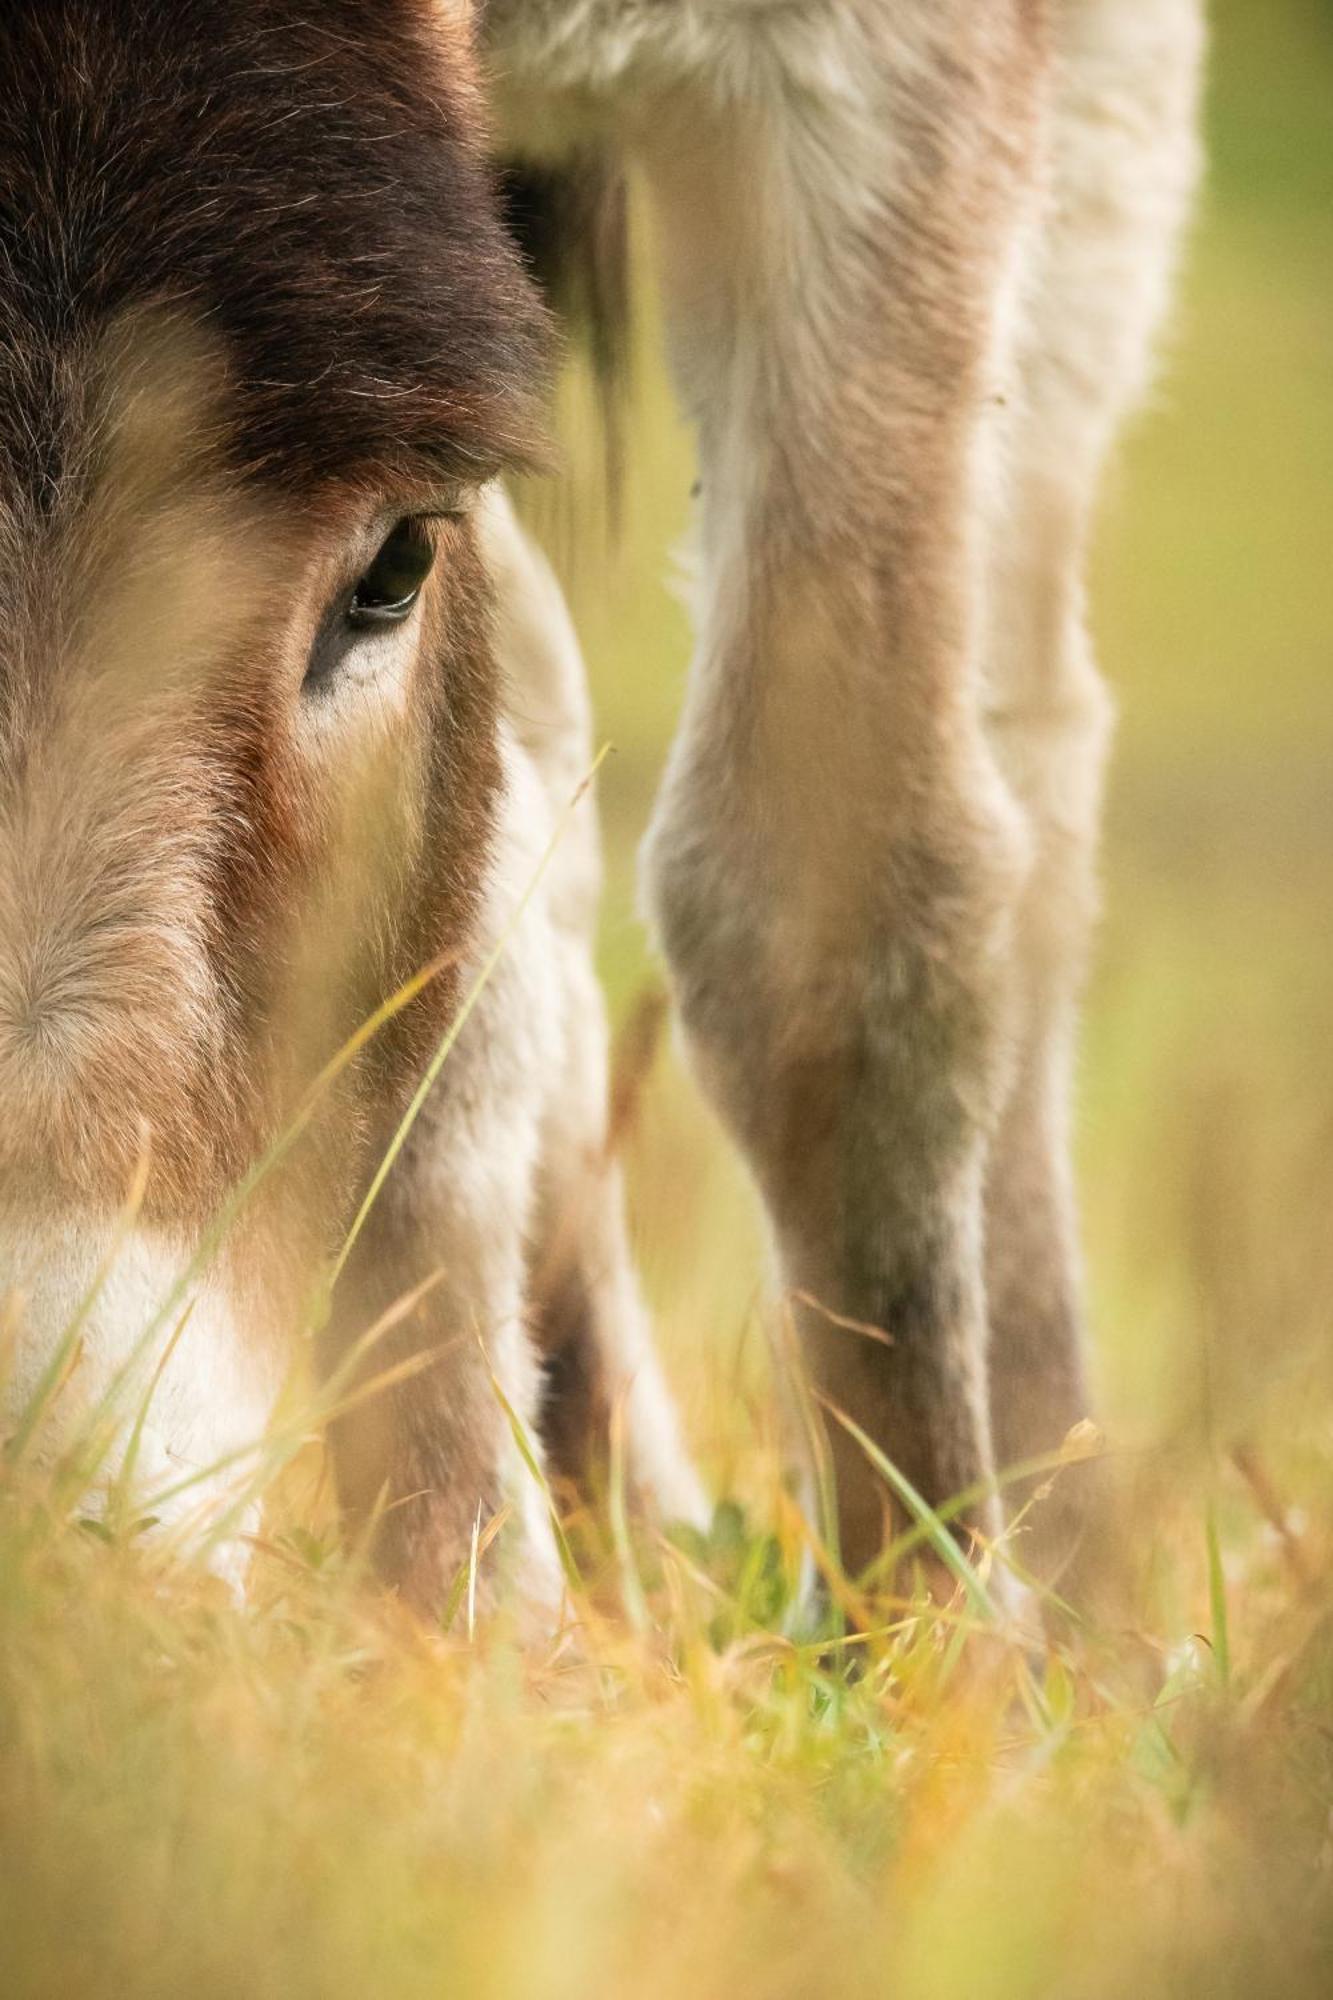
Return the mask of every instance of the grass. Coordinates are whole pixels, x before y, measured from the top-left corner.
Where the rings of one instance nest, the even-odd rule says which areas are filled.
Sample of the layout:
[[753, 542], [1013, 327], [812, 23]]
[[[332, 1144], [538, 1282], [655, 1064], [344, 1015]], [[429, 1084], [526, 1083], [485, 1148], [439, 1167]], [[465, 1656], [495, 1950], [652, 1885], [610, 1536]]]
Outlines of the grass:
[[617, 1548], [585, 1604], [582, 1648], [525, 1657], [499, 1632], [431, 1636], [376, 1600], [329, 1534], [288, 1524], [260, 1546], [249, 1607], [139, 1535], [87, 1534], [33, 1479], [9, 1484], [0, 1529], [0, 1850], [0, 1927], [8, 1994], [486, 1995], [885, 1994], [1312, 1994], [1325, 1990], [1333, 1938], [1328, 1809], [1333, 1770], [1326, 1511], [1292, 1528], [1254, 1463], [1216, 1488], [1156, 1464], [1139, 1520], [1157, 1597], [1178, 1595], [1180, 1609], [1132, 1632], [1086, 1633], [1040, 1654], [1010, 1645], [966, 1604], [877, 1603], [849, 1674], [850, 1649], [780, 1637], [800, 1551], [789, 1511], [766, 1533], [728, 1505], [708, 1538]]
[[[1333, 256], [1333, 13], [1317, 0], [1221, 0], [1212, 117], [1214, 170], [1167, 376], [1114, 477], [1095, 580], [1099, 644], [1123, 711], [1100, 967], [1090, 1000], [1080, 1116], [1089, 1260], [1105, 1410], [1124, 1502], [1127, 1612], [1038, 1651], [1010, 1646], [978, 1603], [872, 1602], [868, 1637], [842, 1649], [784, 1637], [804, 1539], [774, 1454], [757, 1236], [743, 1180], [670, 1057], [658, 1061], [629, 1148], [636, 1233], [690, 1428], [724, 1506], [708, 1539], [657, 1543], [617, 1512], [607, 1542], [591, 1541], [582, 1651], [523, 1656], [501, 1630], [467, 1636], [465, 1579], [449, 1634], [426, 1634], [376, 1598], [329, 1532], [309, 1452], [277, 1485], [247, 1607], [134, 1528], [87, 1528], [77, 1493], [11, 1464], [0, 1487], [0, 1991], [7, 1995], [560, 1996], [1070, 2000], [1103, 1995], [1318, 1996], [1333, 1984], [1333, 1363], [1329, 1199], [1333, 1178], [1333, 968], [1326, 942], [1333, 843], [1333, 572], [1327, 553], [1333, 362], [1327, 336]], [[587, 551], [572, 577], [613, 756], [601, 779], [611, 848], [603, 963], [617, 1013], [627, 1019], [651, 971], [631, 911], [631, 863], [689, 651], [683, 616], [658, 582], [685, 507], [690, 461], [658, 376], [647, 361], [626, 544], [613, 566]]]

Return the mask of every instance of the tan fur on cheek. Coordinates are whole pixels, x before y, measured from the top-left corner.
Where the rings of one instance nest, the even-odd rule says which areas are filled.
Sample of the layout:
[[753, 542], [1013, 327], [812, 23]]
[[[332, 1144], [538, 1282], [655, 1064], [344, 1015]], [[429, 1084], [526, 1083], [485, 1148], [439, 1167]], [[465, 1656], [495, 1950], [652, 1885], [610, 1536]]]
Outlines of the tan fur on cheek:
[[150, 1210], [203, 1219], [272, 1125], [264, 1110], [265, 1062], [245, 955], [269, 946], [312, 834], [286, 726], [283, 634], [303, 617], [302, 581], [320, 570], [308, 527], [303, 548], [274, 498], [228, 486], [211, 455], [213, 415], [225, 403], [225, 369], [210, 342], [173, 319], [137, 315], [111, 330], [91, 370], [86, 497], [25, 535], [22, 598], [5, 647], [0, 839], [0, 1169], [7, 1182], [86, 1202], [118, 1201], [142, 1152], [151, 1153]]

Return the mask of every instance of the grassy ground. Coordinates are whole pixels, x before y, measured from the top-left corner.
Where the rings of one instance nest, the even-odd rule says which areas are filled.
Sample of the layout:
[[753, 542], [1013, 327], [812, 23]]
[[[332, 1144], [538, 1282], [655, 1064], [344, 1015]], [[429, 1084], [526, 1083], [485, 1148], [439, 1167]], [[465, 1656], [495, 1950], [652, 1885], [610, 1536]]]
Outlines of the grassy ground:
[[[1327, 555], [1333, 434], [1333, 11], [1314, 0], [1223, 0], [1212, 111], [1214, 170], [1168, 374], [1114, 478], [1096, 577], [1099, 644], [1123, 707], [1102, 961], [1090, 1003], [1080, 1125], [1102, 1387], [1124, 1481], [1133, 1626], [1083, 1636], [1036, 1662], [989, 1632], [983, 1602], [940, 1616], [878, 1605], [859, 1676], [773, 1635], [797, 1544], [774, 1483], [750, 1202], [688, 1087], [665, 1058], [654, 1073], [630, 1162], [642, 1254], [693, 1433], [718, 1487], [747, 1497], [751, 1524], [728, 1512], [708, 1548], [609, 1553], [583, 1661], [522, 1660], [503, 1638], [431, 1640], [375, 1605], [294, 1499], [256, 1565], [257, 1604], [243, 1614], [208, 1581], [79, 1529], [20, 1478], [0, 1506], [0, 1991], [10, 1994], [618, 1996], [884, 1994], [907, 2000], [1324, 1994], [1333, 1982], [1333, 1644], [1326, 1576], [1333, 1545], [1333, 1247], [1333, 958], [1327, 947], [1333, 844], [1333, 568]], [[631, 862], [688, 652], [683, 618], [657, 582], [690, 482], [688, 452], [650, 375], [626, 545], [612, 573], [588, 554], [575, 578], [613, 761], [604, 784], [612, 863], [603, 963], [622, 1015], [650, 975], [630, 910]]]

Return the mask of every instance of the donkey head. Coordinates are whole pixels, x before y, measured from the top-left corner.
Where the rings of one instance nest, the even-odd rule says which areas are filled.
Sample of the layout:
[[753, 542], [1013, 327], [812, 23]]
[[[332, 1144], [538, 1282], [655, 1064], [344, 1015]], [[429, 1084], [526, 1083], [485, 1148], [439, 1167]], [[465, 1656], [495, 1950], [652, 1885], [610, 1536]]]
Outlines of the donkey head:
[[438, 972], [321, 1096], [305, 1141], [254, 1197], [210, 1279], [188, 1339], [219, 1353], [218, 1318], [261, 1343], [343, 1225], [378, 1138], [391, 1126], [452, 1003], [484, 872], [498, 771], [486, 594], [469, 511], [473, 493], [525, 447], [543, 336], [540, 312], [500, 226], [484, 163], [465, 11], [420, 0], [327, 0], [297, 9], [269, 0], [7, 0], [0, 26], [0, 833], [0, 1291], [23, 1294], [22, 1379], [86, 1294], [132, 1183], [138, 1188], [133, 1235], [85, 1323], [85, 1343], [109, 1357], [127, 1344], [228, 1193], [284, 1128], [311, 1077], [366, 1016], [425, 964]]

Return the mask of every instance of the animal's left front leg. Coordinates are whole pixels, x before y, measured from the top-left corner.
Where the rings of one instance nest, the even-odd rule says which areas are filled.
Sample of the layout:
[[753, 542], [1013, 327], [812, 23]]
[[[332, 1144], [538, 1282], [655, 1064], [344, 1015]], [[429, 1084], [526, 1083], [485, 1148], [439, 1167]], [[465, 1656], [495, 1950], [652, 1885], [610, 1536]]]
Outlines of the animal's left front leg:
[[[990, 1474], [982, 1204], [988, 1145], [1005, 1097], [1012, 1027], [1011, 929], [1027, 863], [1027, 829], [997, 770], [981, 722], [982, 570], [987, 501], [986, 428], [1030, 179], [1041, 56], [1028, 8], [918, 5], [828, 10], [821, 33], [775, 13], [731, 75], [721, 69], [662, 101], [642, 140], [658, 205], [675, 371], [699, 433], [702, 481], [700, 642], [683, 722], [649, 846], [649, 887], [698, 1070], [746, 1152], [767, 1202], [815, 1384], [934, 1505], [986, 1482]], [[832, 1423], [843, 1557], [855, 1570], [882, 1547], [889, 1490], [859, 1443]], [[998, 1510], [982, 1499], [963, 1518], [990, 1532]]]
[[[983, 1265], [983, 1193], [988, 1144], [1004, 1097], [1010, 1030], [1010, 922], [1024, 857], [1021, 828], [974, 732], [967, 689], [912, 684], [934, 638], [893, 583], [935, 557], [914, 526], [876, 584], [872, 630], [836, 602], [849, 577], [836, 549], [807, 557], [783, 545], [735, 651], [718, 664], [710, 712], [694, 710], [674, 758], [648, 858], [652, 892], [689, 1044], [702, 1080], [747, 1154], [773, 1221], [780, 1264], [816, 1389], [860, 1428], [932, 1506], [985, 1485], [991, 1474]], [[856, 1572], [878, 1555], [888, 1526], [890, 1491], [859, 1441], [832, 1421], [842, 1559]], [[987, 1499], [973, 1500], [961, 1522], [994, 1533], [999, 1513]], [[894, 631], [920, 645], [909, 659], [884, 658], [880, 645]]]

